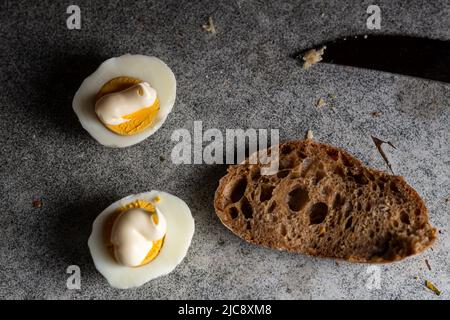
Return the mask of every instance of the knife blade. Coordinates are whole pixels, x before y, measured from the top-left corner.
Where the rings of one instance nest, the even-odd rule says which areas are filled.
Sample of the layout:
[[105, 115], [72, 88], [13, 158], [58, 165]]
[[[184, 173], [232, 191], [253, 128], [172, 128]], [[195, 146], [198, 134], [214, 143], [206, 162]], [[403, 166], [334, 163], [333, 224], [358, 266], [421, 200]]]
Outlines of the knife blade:
[[[338, 39], [321, 44], [318, 48], [326, 46], [325, 52], [322, 58], [322, 62], [368, 69], [376, 70], [439, 81], [450, 83], [450, 41], [432, 39], [398, 35], [357, 35]], [[295, 56], [302, 57], [306, 50], [300, 52]]]

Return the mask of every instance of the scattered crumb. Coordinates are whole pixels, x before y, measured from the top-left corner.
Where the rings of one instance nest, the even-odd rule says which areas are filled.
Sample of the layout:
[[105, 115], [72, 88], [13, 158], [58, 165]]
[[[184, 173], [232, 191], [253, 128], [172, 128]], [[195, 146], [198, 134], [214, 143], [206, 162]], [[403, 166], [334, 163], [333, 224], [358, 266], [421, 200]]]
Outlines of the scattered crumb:
[[384, 141], [376, 137], [372, 136], [371, 136], [374, 143], [378, 151], [382, 157], [388, 167], [392, 173], [393, 175], [394, 173], [390, 163], [387, 156], [386, 155], [382, 148], [382, 144], [387, 144], [393, 148], [396, 149], [396, 147], [389, 141]]
[[334, 108], [335, 106], [334, 100], [336, 99], [336, 95], [332, 93], [330, 93], [327, 95], [329, 100], [328, 103], [330, 107], [330, 108]]
[[425, 284], [427, 288], [434, 292], [435, 294], [439, 296], [441, 293], [441, 291], [431, 282], [427, 280], [425, 280]]
[[445, 204], [450, 204], [450, 198], [445, 198], [444, 200]]
[[335, 262], [336, 266], [339, 266], [339, 264], [336, 260]]
[[162, 155], [160, 155], [159, 158], [160, 161], [163, 162], [166, 160], [164, 156]]
[[312, 130], [308, 130], [306, 134], [306, 139], [313, 139], [313, 134]]
[[320, 108], [326, 105], [326, 101], [322, 98], [320, 98], [316, 101], [315, 106], [318, 108]]
[[207, 31], [205, 32], [214, 33], [212, 34], [216, 33], [216, 29], [213, 20], [212, 16], [208, 17], [208, 22], [206, 24], [202, 25], [203, 30]]
[[156, 196], [153, 200], [153, 202], [158, 203], [162, 200], [161, 199], [159, 196]]
[[318, 50], [314, 49], [309, 50], [304, 54], [303, 58], [304, 62], [303, 67], [304, 69], [308, 69], [313, 65], [321, 61], [322, 59], [322, 55], [323, 55], [326, 48], [324, 45], [322, 48]]
[[32, 204], [34, 208], [38, 208], [42, 207], [43, 203], [41, 199], [37, 199], [33, 200]]
[[380, 117], [381, 113], [377, 111], [373, 112], [372, 111], [372, 115], [375, 119], [376, 118]]
[[443, 231], [441, 230], [437, 231], [440, 233], [438, 234], [443, 234]]
[[368, 37], [368, 35], [364, 35], [364, 39], [367, 39]]
[[431, 267], [428, 260], [426, 259], [425, 258], [425, 263], [427, 267], [429, 270], [430, 271], [431, 271]]
[[325, 13], [321, 13], [321, 17], [325, 17]]

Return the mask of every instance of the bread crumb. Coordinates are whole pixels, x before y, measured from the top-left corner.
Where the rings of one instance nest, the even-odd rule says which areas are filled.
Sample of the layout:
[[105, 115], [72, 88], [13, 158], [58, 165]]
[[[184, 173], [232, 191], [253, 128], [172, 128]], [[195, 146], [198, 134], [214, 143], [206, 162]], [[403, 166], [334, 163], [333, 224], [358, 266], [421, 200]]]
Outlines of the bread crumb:
[[322, 98], [319, 98], [316, 102], [315, 106], [318, 108], [320, 108], [326, 105], [326, 101]]
[[203, 30], [205, 30], [207, 32], [214, 34], [216, 33], [216, 29], [214, 24], [213, 19], [210, 15], [208, 18], [208, 22], [206, 24], [202, 25]]
[[162, 199], [158, 196], [157, 196], [152, 200], [156, 203], [159, 203], [161, 200]]
[[322, 48], [318, 50], [314, 49], [309, 50], [304, 54], [303, 58], [304, 62], [303, 67], [304, 69], [308, 69], [313, 65], [321, 61], [322, 61], [322, 55], [323, 55], [326, 48], [326, 46], [323, 46]]
[[444, 200], [445, 204], [450, 204], [450, 198], [445, 198]]
[[435, 294], [439, 296], [441, 293], [441, 291], [431, 282], [427, 280], [425, 280], [425, 284], [427, 288], [434, 292]]
[[43, 204], [41, 199], [36, 199], [34, 200], [33, 200], [32, 204], [34, 208], [41, 208]]
[[427, 267], [429, 270], [430, 271], [431, 271], [431, 267], [428, 260], [426, 259], [425, 258], [425, 263]]
[[314, 137], [313, 138], [313, 134], [312, 130], [308, 130], [306, 134], [306, 139], [313, 139]]
[[376, 111], [374, 112], [372, 112], [372, 116], [375, 118], [377, 118], [382, 114], [380, 112]]

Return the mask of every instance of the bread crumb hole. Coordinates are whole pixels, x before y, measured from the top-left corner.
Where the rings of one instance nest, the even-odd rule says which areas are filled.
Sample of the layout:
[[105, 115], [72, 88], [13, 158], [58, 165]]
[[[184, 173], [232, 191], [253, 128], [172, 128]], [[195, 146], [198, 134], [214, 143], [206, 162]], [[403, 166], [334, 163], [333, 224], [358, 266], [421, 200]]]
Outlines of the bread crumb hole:
[[292, 158], [282, 158], [279, 163], [279, 169], [282, 170], [287, 169], [291, 169], [295, 167], [296, 163], [296, 161]]
[[345, 177], [345, 175], [344, 171], [342, 167], [339, 166], [335, 168], [334, 173], [339, 176], [343, 178]]
[[288, 197], [288, 203], [287, 201], [289, 208], [293, 211], [299, 211], [305, 207], [305, 206], [309, 201], [309, 196], [308, 192], [305, 188], [301, 187], [298, 187], [289, 192]]
[[361, 173], [354, 175], [353, 176], [353, 177], [356, 183], [359, 184], [363, 185], [368, 184], [368, 181], [366, 177]]
[[297, 154], [301, 161], [302, 160], [307, 158], [307, 156], [304, 152], [300, 151], [299, 150]]
[[276, 207], [276, 205], [277, 205], [275, 201], [273, 201], [268, 210], [269, 213], [272, 213]]
[[328, 150], [327, 153], [330, 157], [332, 160], [337, 161], [339, 157], [339, 152], [336, 150], [335, 150], [331, 149], [333, 150]]
[[283, 171], [278, 171], [277, 173], [277, 177], [281, 179], [284, 178], [289, 175], [290, 171], [291, 170], [281, 170]]
[[281, 234], [284, 238], [287, 234], [287, 229], [285, 225], [283, 224], [282, 226], [281, 224], [280, 231]]
[[345, 227], [346, 230], [350, 228], [352, 225], [353, 220], [351, 216], [347, 221]]
[[289, 145], [283, 145], [281, 149], [281, 153], [282, 155], [286, 155], [290, 154], [293, 150], [293, 148]]
[[273, 191], [275, 188], [274, 186], [266, 185], [262, 185], [261, 187], [260, 198], [260, 202], [263, 202], [271, 199]]
[[395, 194], [400, 194], [400, 192], [396, 184], [395, 183], [391, 183], [390, 186], [390, 190]]
[[310, 209], [309, 213], [310, 219], [310, 225], [322, 223], [325, 219], [328, 213], [328, 205], [322, 202], [318, 202], [313, 205]]
[[407, 224], [409, 225], [410, 223], [409, 215], [406, 212], [402, 211], [400, 215], [400, 219], [402, 223]]
[[252, 181], [256, 181], [257, 180], [261, 177], [260, 170], [259, 168], [256, 169], [251, 172], [251, 177]]
[[345, 155], [341, 154], [341, 160], [344, 166], [349, 167], [349, 168], [353, 167], [353, 164], [352, 164], [350, 159]]
[[341, 208], [345, 201], [346, 200], [342, 198], [340, 194], [341, 193], [337, 193], [334, 199], [332, 207], [333, 209], [337, 209]]
[[230, 198], [232, 203], [235, 203], [239, 201], [244, 195], [247, 185], [247, 181], [244, 177], [244, 179], [240, 179], [234, 186], [231, 192]]
[[241, 211], [246, 219], [251, 219], [253, 216], [253, 211], [252, 207], [249, 202], [247, 198], [245, 196], [242, 200], [241, 205]]
[[237, 208], [235, 207], [230, 207], [228, 211], [230, 218], [234, 220], [235, 219], [237, 218], [238, 214], [239, 213]]
[[320, 170], [320, 172], [319, 170], [316, 174], [315, 180], [315, 184], [318, 184], [326, 175], [326, 173], [325, 172]]

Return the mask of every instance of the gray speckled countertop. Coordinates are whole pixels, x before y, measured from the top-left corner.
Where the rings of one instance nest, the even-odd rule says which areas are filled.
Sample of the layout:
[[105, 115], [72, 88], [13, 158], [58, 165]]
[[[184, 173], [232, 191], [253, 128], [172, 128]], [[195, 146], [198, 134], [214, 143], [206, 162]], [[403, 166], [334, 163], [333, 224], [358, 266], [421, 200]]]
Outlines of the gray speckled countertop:
[[[298, 50], [342, 35], [372, 33], [366, 29], [366, 8], [372, 1], [287, 1], [269, 5], [269, 1], [205, 1], [194, 3], [187, 1], [148, 2], [144, 1], [74, 1], [82, 10], [82, 29], [70, 31], [65, 27], [67, 2], [51, 1], [7, 1], [0, 3], [0, 55], [2, 87], [0, 97], [0, 196], [2, 207], [0, 218], [0, 298], [60, 298], [64, 299], [117, 298], [157, 299], [171, 298], [378, 299], [448, 299], [450, 295], [450, 205], [444, 202], [450, 195], [450, 86], [445, 84], [372, 71], [320, 64], [306, 72], [289, 55]], [[169, 159], [174, 142], [169, 139], [173, 130], [179, 128], [192, 129], [194, 120], [202, 120], [204, 128], [279, 128], [282, 140], [302, 138], [307, 129], [312, 129], [316, 139], [345, 148], [371, 166], [386, 169], [370, 138], [371, 134], [394, 143], [398, 150], [387, 149], [395, 172], [405, 177], [426, 201], [432, 222], [441, 232], [434, 249], [399, 263], [379, 266], [382, 287], [367, 289], [368, 265], [341, 263], [260, 248], [243, 242], [220, 224], [212, 205], [213, 193], [226, 168], [219, 165], [173, 165]], [[114, 290], [95, 269], [86, 245], [93, 220], [109, 204], [127, 195], [159, 188], [176, 195], [188, 202], [196, 222], [196, 231], [188, 255], [173, 273], [133, 290]], [[158, 133], [140, 144], [124, 149], [109, 149], [98, 144], [82, 129], [71, 107], [72, 97], [80, 84], [103, 60], [126, 53], [138, 53], [158, 56], [171, 67], [177, 78], [178, 92], [173, 112]], [[448, 40], [450, 36], [448, 1], [376, 1], [382, 11], [382, 32], [424, 36]], [[81, 268], [81, 290], [66, 289], [66, 267], [74, 264]], [[213, 15], [218, 32], [213, 36], [200, 28], [209, 15]], [[423, 285], [425, 279], [432, 280], [443, 292], [439, 298]], [[317, 109], [314, 105], [317, 99], [335, 95], [332, 105]], [[33, 208], [32, 201], [42, 196], [42, 208]], [[425, 258], [431, 263], [431, 272], [425, 265]]]

